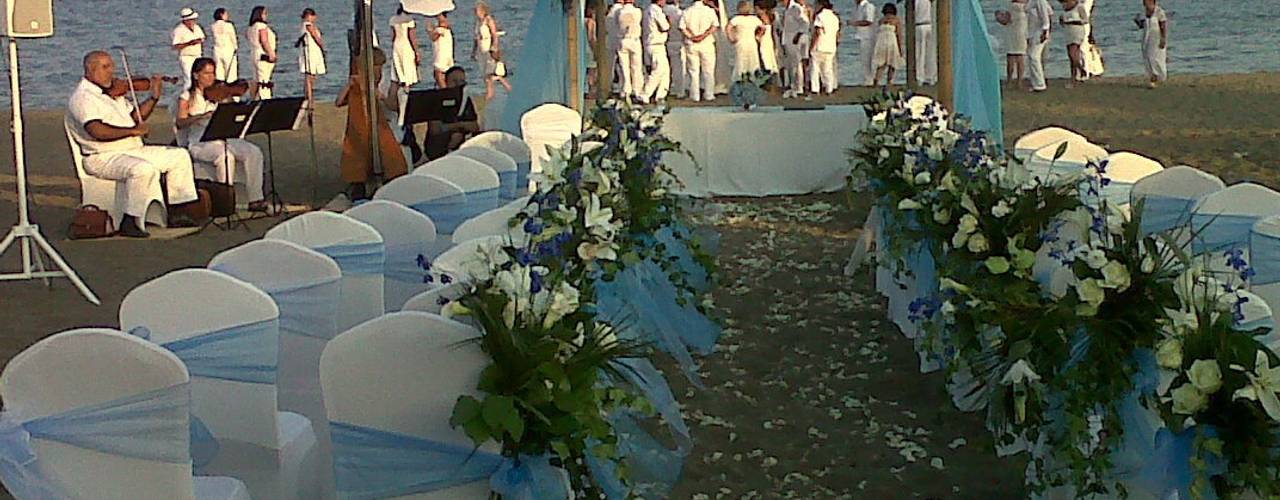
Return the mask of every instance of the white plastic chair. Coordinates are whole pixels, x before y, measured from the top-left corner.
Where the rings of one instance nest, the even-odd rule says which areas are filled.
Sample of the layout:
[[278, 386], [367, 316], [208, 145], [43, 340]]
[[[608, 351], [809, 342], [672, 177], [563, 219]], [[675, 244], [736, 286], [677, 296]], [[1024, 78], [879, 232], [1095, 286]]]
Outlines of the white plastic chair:
[[[68, 121], [69, 117], [64, 119], [64, 132], [68, 141], [73, 164], [81, 187], [81, 205], [94, 205], [108, 212], [113, 221], [113, 230], [118, 229], [120, 222], [124, 215], [127, 202], [127, 187], [125, 183], [93, 177], [84, 170], [83, 163], [84, 155], [72, 132], [73, 124]], [[148, 207], [143, 222], [163, 227], [167, 227], [167, 210], [164, 200], [164, 194], [159, 177], [147, 189]]]
[[511, 227], [509, 222], [524, 209], [524, 205], [507, 205], [479, 215], [461, 224], [453, 233], [452, 238], [455, 245], [465, 241], [488, 236], [497, 236], [508, 237], [514, 244], [523, 244], [527, 239], [527, 235], [521, 226]]
[[[457, 399], [463, 395], [478, 395], [476, 388], [481, 371], [490, 361], [477, 345], [466, 341], [481, 335], [475, 329], [428, 313], [406, 311], [386, 315], [341, 334], [328, 345], [321, 359], [321, 379], [331, 421], [398, 433], [466, 447], [474, 446], [461, 430], [454, 429], [449, 423]], [[407, 499], [445, 499], [486, 498], [489, 493], [488, 480], [482, 480], [438, 491], [399, 497]], [[494, 447], [481, 447], [484, 451], [494, 452]]]
[[550, 158], [547, 147], [560, 148], [574, 136], [582, 133], [582, 116], [572, 109], [556, 103], [546, 103], [532, 109], [524, 114], [521, 118], [522, 135], [531, 152], [531, 172], [538, 173], [544, 170]]
[[437, 258], [433, 265], [433, 270], [438, 273], [446, 274], [455, 281], [471, 280], [472, 278], [489, 275], [491, 264], [486, 257], [501, 248], [506, 242], [506, 238], [499, 236], [489, 236], [461, 242]]
[[447, 249], [446, 245], [452, 242], [450, 238], [440, 236], [450, 235], [463, 220], [457, 220], [467, 202], [467, 197], [463, 189], [455, 183], [433, 175], [407, 175], [399, 177], [384, 185], [374, 194], [373, 200], [384, 200], [397, 202], [429, 217], [435, 225], [437, 234], [437, 254]]
[[1136, 182], [1130, 194], [1131, 205], [1136, 205], [1142, 200], [1144, 214], [1141, 222], [1144, 233], [1174, 231], [1174, 236], [1183, 246], [1187, 241], [1187, 231], [1183, 230], [1190, 221], [1191, 212], [1198, 200], [1202, 197], [1225, 188], [1225, 183], [1216, 176], [1188, 166], [1181, 165], [1162, 170], [1145, 177]]
[[252, 284], [271, 295], [279, 308], [281, 320], [277, 382], [277, 399], [280, 410], [299, 413], [311, 421], [316, 433], [320, 472], [319, 480], [324, 498], [332, 497], [333, 486], [330, 436], [319, 380], [319, 359], [327, 341], [338, 334], [337, 322], [341, 301], [341, 270], [333, 259], [295, 243], [281, 240], [254, 240], [220, 253], [211, 260], [208, 267]]
[[368, 248], [382, 245], [382, 238], [378, 231], [369, 225], [342, 214], [321, 211], [307, 213], [280, 223], [266, 233], [263, 238], [290, 241], [333, 257], [343, 269], [342, 290], [342, 304], [338, 322], [338, 332], [384, 313], [384, 279], [379, 264], [376, 269], [366, 268], [363, 257], [359, 262], [347, 261], [335, 256], [335, 249], [348, 248]]
[[509, 201], [528, 193], [527, 182], [523, 187], [519, 183], [519, 170], [516, 161], [508, 155], [494, 148], [481, 146], [464, 146], [450, 154], [471, 159], [490, 167], [499, 177], [501, 201]]
[[532, 157], [530, 147], [519, 137], [503, 131], [487, 131], [472, 137], [463, 143], [462, 147], [489, 147], [502, 152], [510, 157], [516, 162], [518, 173], [518, 191], [530, 189], [529, 176], [532, 166]]
[[[1077, 139], [1067, 139], [1050, 143], [1032, 153], [1024, 163], [1031, 175], [1046, 180], [1053, 175], [1064, 176], [1079, 172], [1091, 161], [1096, 162], [1104, 159], [1108, 156], [1108, 152], [1099, 146]], [[1054, 159], [1058, 149], [1063, 143], [1067, 144], [1066, 149], [1061, 157]]]
[[437, 238], [435, 225], [430, 218], [399, 203], [383, 200], [374, 200], [349, 209], [344, 214], [369, 225], [382, 235], [386, 251], [386, 262], [384, 276], [384, 301], [387, 311], [398, 311], [408, 299], [421, 292], [432, 288], [432, 284], [423, 279], [429, 272], [422, 264], [429, 264], [434, 258]]
[[1076, 132], [1067, 129], [1054, 126], [1050, 126], [1032, 131], [1022, 136], [1014, 143], [1014, 155], [1017, 160], [1024, 161], [1030, 157], [1032, 153], [1050, 144], [1058, 144], [1065, 140], [1089, 142], [1086, 137]]
[[[197, 376], [191, 380], [193, 415], [201, 419], [218, 441], [220, 451], [205, 470], [238, 478], [245, 482], [252, 494], [259, 498], [299, 499], [314, 498], [319, 492], [316, 440], [311, 423], [301, 414], [277, 411], [277, 391], [274, 383], [255, 383]], [[269, 295], [250, 284], [222, 273], [206, 269], [184, 269], [171, 272], [141, 285], [129, 292], [120, 306], [121, 330], [132, 332], [140, 326], [148, 331], [152, 342], [161, 345], [239, 326], [278, 320], [278, 309]]]
[[[7, 411], [21, 415], [25, 419], [44, 417], [186, 383], [190, 380], [184, 365], [171, 353], [153, 344], [112, 329], [88, 328], [58, 333], [42, 340], [15, 356], [0, 375], [0, 391]], [[144, 460], [105, 453], [45, 439], [32, 438], [31, 446], [43, 469], [73, 498], [106, 498], [148, 500], [249, 500], [248, 490], [242, 482], [228, 477], [193, 477], [190, 463], [172, 463]], [[188, 423], [185, 414], [178, 425], [185, 429]]]

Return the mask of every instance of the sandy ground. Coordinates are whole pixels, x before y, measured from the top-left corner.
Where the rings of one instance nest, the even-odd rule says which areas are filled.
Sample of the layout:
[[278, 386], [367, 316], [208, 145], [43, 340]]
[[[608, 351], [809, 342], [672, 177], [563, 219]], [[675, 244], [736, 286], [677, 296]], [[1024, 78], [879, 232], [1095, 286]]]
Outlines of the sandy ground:
[[[951, 409], [936, 375], [917, 375], [910, 344], [888, 325], [866, 274], [845, 278], [839, 272], [866, 210], [838, 195], [814, 197], [716, 200], [702, 220], [724, 233], [723, 282], [714, 295], [728, 328], [718, 352], [704, 361], [705, 391], [690, 390], [679, 377], [673, 377], [698, 443], [673, 498], [785, 497], [810, 498], [1012, 498], [1021, 496], [1021, 460], [996, 460], [978, 418]], [[1280, 189], [1280, 74], [1179, 76], [1160, 90], [1146, 90], [1137, 79], [1107, 79], [1069, 90], [1057, 81], [1046, 94], [1010, 93], [1004, 100], [1009, 141], [1028, 130], [1051, 124], [1072, 128], [1113, 150], [1135, 150], [1170, 165], [1184, 163], [1217, 173], [1229, 181], [1252, 180]], [[66, 281], [0, 283], [0, 360], [5, 360], [46, 335], [79, 326], [116, 326], [119, 302], [132, 287], [174, 269], [205, 264], [216, 252], [261, 236], [277, 219], [252, 221], [247, 230], [208, 229], [197, 235], [170, 241], [67, 241], [64, 231], [80, 195], [61, 125], [62, 111], [26, 112], [27, 152], [34, 218], [52, 242], [104, 301], [101, 307], [86, 303]], [[287, 202], [323, 202], [342, 188], [336, 170], [345, 113], [322, 106], [315, 122], [318, 168], [311, 165], [307, 130], [274, 135], [273, 142], [279, 185]], [[16, 221], [14, 177], [9, 166], [0, 169], [0, 222]], [[172, 138], [167, 113], [157, 112], [152, 124], [157, 144]], [[870, 94], [867, 89], [843, 89], [828, 102], [854, 102]], [[0, 157], [12, 158], [11, 136], [0, 135]], [[17, 251], [0, 256], [0, 269], [15, 269]]]

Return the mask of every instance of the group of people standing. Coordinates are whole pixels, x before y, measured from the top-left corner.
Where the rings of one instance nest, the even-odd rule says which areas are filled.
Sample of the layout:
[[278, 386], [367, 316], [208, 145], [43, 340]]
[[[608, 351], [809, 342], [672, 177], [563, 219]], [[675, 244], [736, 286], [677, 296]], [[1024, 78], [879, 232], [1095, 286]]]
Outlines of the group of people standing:
[[[482, 0], [474, 5], [476, 21], [471, 54], [485, 81], [487, 99], [494, 96], [497, 84], [501, 85], [510, 93], [511, 87], [506, 77], [507, 73], [500, 40], [503, 35], [489, 5]], [[393, 81], [405, 88], [413, 87], [423, 79], [418, 71], [422, 63], [421, 45], [417, 33], [418, 21], [401, 7], [389, 22], [393, 34], [392, 51]], [[432, 80], [437, 88], [447, 88], [446, 73], [455, 66], [455, 39], [448, 13], [439, 13], [423, 25], [432, 45], [432, 56], [431, 68]]]

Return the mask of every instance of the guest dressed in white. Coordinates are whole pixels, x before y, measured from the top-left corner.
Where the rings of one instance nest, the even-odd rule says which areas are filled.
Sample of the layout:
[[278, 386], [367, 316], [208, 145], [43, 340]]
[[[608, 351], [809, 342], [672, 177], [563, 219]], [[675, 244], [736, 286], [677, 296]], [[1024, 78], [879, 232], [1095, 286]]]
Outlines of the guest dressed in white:
[[192, 159], [211, 165], [210, 171], [199, 177], [213, 179], [222, 183], [231, 184], [238, 178], [243, 179], [245, 184], [249, 210], [261, 212], [267, 210], [263, 189], [263, 154], [257, 146], [243, 139], [232, 139], [203, 142], [201, 140], [212, 116], [218, 107], [218, 102], [206, 99], [205, 90], [213, 85], [216, 80], [214, 60], [206, 58], [198, 58], [191, 71], [194, 84], [179, 96], [175, 120], [177, 143], [189, 151]]
[[389, 22], [393, 35], [392, 57], [393, 61], [393, 81], [405, 87], [411, 87], [419, 82], [418, 66], [421, 58], [418, 49], [418, 40], [416, 34], [416, 20], [404, 11], [403, 7], [399, 7], [396, 15], [392, 16]]
[[684, 51], [684, 36], [682, 31], [678, 28], [684, 12], [679, 5], [679, 0], [667, 0], [664, 10], [671, 28], [667, 34], [666, 50], [668, 55], [671, 80], [670, 87], [672, 93], [679, 97], [688, 96], [688, 90], [685, 75], [685, 65], [686, 55]]
[[[834, 10], [830, 0], [817, 0], [818, 9], [813, 22], [814, 31], [811, 58], [811, 92], [830, 94], [835, 92], [837, 85], [835, 64], [840, 28], [840, 21]], [[861, 46], [869, 48], [873, 45], [869, 42]], [[868, 67], [868, 74], [874, 76], [873, 70]], [[874, 82], [869, 80], [868, 85]]]
[[932, 25], [933, 13], [933, 5], [932, 0], [916, 0], [914, 13], [916, 60], [917, 81], [923, 85], [934, 85], [937, 80], [937, 45]]
[[735, 79], [739, 78], [743, 75], [756, 72], [760, 67], [760, 40], [764, 34], [763, 23], [753, 12], [752, 3], [748, 0], [743, 0], [738, 3], [737, 8], [738, 15], [730, 19], [726, 31], [727, 39], [734, 44], [735, 52], [735, 61], [732, 73]]
[[433, 69], [437, 88], [446, 88], [445, 73], [455, 65], [454, 46], [454, 40], [451, 25], [446, 13], [441, 13], [436, 18], [436, 25], [432, 30], [430, 35], [433, 45]]
[[268, 24], [268, 9], [264, 6], [256, 6], [252, 10], [246, 36], [250, 44], [255, 73], [255, 85], [252, 90], [255, 98], [270, 99], [273, 95], [273, 87], [272, 78], [275, 66], [278, 61], [277, 47], [277, 36], [275, 32]]
[[651, 97], [656, 101], [664, 101], [669, 94], [671, 81], [671, 67], [666, 48], [668, 36], [671, 26], [665, 10], [666, 0], [654, 0], [644, 12], [644, 27], [645, 54], [648, 58], [650, 70], [643, 90], [641, 94], [641, 102], [648, 102]]
[[850, 24], [854, 27], [854, 36], [858, 44], [858, 57], [862, 72], [862, 83], [865, 87], [874, 85], [875, 70], [872, 62], [874, 54], [874, 46], [877, 33], [876, 25], [878, 18], [875, 5], [870, 0], [858, 0], [855, 4], [853, 18]]
[[1026, 59], [1028, 45], [1026, 0], [1011, 0], [1006, 20], [1005, 33], [1006, 71], [1008, 85], [1013, 86], [1019, 85], [1025, 77]]
[[213, 57], [216, 64], [215, 68], [217, 79], [228, 82], [234, 81], [239, 78], [238, 69], [238, 34], [234, 25], [229, 19], [229, 14], [225, 8], [217, 8], [214, 13], [215, 20], [211, 26], [211, 31], [213, 35]]
[[619, 43], [617, 53], [618, 63], [621, 69], [622, 89], [622, 96], [640, 101], [645, 85], [645, 77], [643, 59], [642, 28], [643, 12], [634, 5], [634, 0], [624, 0], [616, 16], [616, 28], [619, 35]]
[[1028, 0], [1027, 9], [1027, 22], [1028, 44], [1027, 50], [1028, 68], [1028, 77], [1031, 90], [1037, 92], [1046, 90], [1047, 86], [1043, 64], [1043, 58], [1047, 45], [1051, 28], [1053, 12], [1047, 0]]
[[[84, 77], [73, 92], [68, 103], [68, 125], [84, 156], [83, 167], [88, 174], [99, 178], [126, 183], [125, 215], [120, 222], [120, 234], [131, 237], [148, 237], [142, 226], [148, 204], [147, 189], [161, 174], [165, 176], [170, 213], [175, 214], [179, 206], [197, 200], [197, 194], [194, 185], [191, 158], [185, 149], [144, 145], [142, 139], [150, 130], [146, 123], [163, 91], [163, 83], [159, 76], [152, 77], [150, 98], [136, 107], [125, 96], [113, 97], [106, 92], [115, 80], [115, 66], [109, 54], [95, 50], [84, 57]], [[177, 226], [195, 225], [188, 217], [175, 215], [170, 217], [170, 224]]]
[[305, 76], [305, 97], [309, 107], [314, 108], [313, 96], [316, 77], [326, 74], [325, 56], [324, 51], [325, 46], [323, 37], [316, 23], [318, 15], [313, 8], [305, 8], [300, 16], [302, 20], [297, 46], [301, 48], [299, 56], [299, 68]]
[[1085, 79], [1086, 74], [1082, 49], [1088, 38], [1088, 31], [1089, 19], [1087, 11], [1083, 2], [1079, 0], [1061, 0], [1064, 11], [1060, 19], [1063, 29], [1070, 66], [1070, 79], [1067, 85], [1070, 88], [1076, 83]]
[[714, 0], [698, 0], [683, 13], [680, 28], [684, 35], [686, 43], [686, 74], [689, 86], [689, 98], [696, 102], [702, 100], [714, 100], [716, 61], [716, 47], [714, 35], [719, 28], [719, 16], [715, 9], [706, 3]]
[[189, 86], [191, 82], [189, 80], [190, 67], [195, 60], [203, 55], [203, 44], [205, 37], [204, 31], [197, 23], [198, 13], [189, 7], [185, 7], [179, 12], [180, 22], [173, 30], [171, 36], [171, 44], [173, 49], [177, 51], [178, 57], [178, 64], [183, 80], [184, 87]]
[[876, 67], [876, 83], [879, 83], [881, 74], [885, 75], [883, 86], [892, 85], [894, 75], [897, 69], [903, 65], [905, 60], [905, 43], [903, 39], [904, 31], [901, 20], [898, 16], [896, 6], [892, 3], [886, 3], [882, 9], [882, 15], [875, 44], [875, 51], [872, 64]]
[[1148, 79], [1148, 87], [1153, 88], [1167, 79], [1167, 71], [1166, 67], [1167, 51], [1168, 18], [1163, 8], [1158, 5], [1156, 0], [1144, 0], [1143, 45], [1142, 53], [1145, 65], [1145, 72]]
[[761, 63], [761, 68], [777, 75], [780, 70], [780, 60], [777, 49], [777, 31], [775, 25], [775, 12], [762, 6], [758, 6], [756, 10], [756, 14], [762, 22], [763, 28], [762, 35], [759, 42], [760, 47], [759, 51], [759, 55]]
[[805, 70], [809, 63], [811, 24], [812, 19], [810, 11], [804, 0], [790, 0], [787, 5], [783, 16], [782, 31], [783, 68], [787, 90], [787, 96], [792, 97], [804, 93], [806, 85]]

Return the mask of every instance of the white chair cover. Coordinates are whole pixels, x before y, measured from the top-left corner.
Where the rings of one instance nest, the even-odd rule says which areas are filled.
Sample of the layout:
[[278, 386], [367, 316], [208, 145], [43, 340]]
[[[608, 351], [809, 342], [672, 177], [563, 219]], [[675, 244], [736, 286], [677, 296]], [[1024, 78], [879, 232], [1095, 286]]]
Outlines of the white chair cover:
[[342, 291], [342, 304], [338, 322], [338, 332], [384, 313], [384, 278], [382, 274], [384, 251], [382, 237], [373, 227], [345, 215], [323, 211], [307, 213], [282, 222], [268, 231], [263, 238], [290, 241], [332, 257], [343, 270]]
[[[456, 400], [463, 395], [476, 395], [480, 372], [490, 362], [475, 343], [467, 342], [480, 334], [474, 329], [432, 314], [406, 311], [386, 315], [345, 332], [333, 340], [326, 349], [321, 360], [321, 378], [331, 421], [403, 434], [435, 441], [471, 447], [472, 443], [461, 430], [454, 429], [449, 423]], [[490, 490], [486, 480], [428, 493], [417, 494], [399, 498], [426, 499], [485, 498]]]
[[521, 118], [522, 135], [530, 150], [532, 159], [531, 171], [535, 173], [543, 171], [550, 157], [547, 147], [560, 148], [574, 136], [582, 133], [582, 116], [572, 109], [559, 104], [549, 103], [539, 106], [525, 113]]
[[[1147, 234], [1177, 230], [1185, 227], [1189, 223], [1192, 210], [1201, 197], [1225, 188], [1224, 182], [1216, 176], [1188, 166], [1175, 166], [1149, 175], [1136, 182], [1130, 194], [1131, 204], [1135, 205], [1142, 199], [1143, 211], [1141, 223], [1143, 232]], [[1182, 245], [1186, 243], [1186, 231], [1180, 231], [1175, 236]]]
[[488, 236], [496, 236], [509, 237], [511, 241], [520, 244], [527, 240], [527, 234], [521, 226], [511, 227], [511, 220], [524, 209], [524, 205], [516, 205], [508, 204], [508, 205], [486, 212], [466, 221], [456, 229], [451, 238], [455, 245], [465, 241]]
[[[1280, 216], [1270, 216], [1257, 221], [1251, 230], [1250, 245], [1251, 266], [1256, 274], [1252, 277], [1250, 290], [1268, 305], [1280, 305]], [[1275, 325], [1271, 324], [1273, 330], [1268, 336], [1268, 345], [1275, 352], [1280, 353], [1280, 331], [1275, 331]]]
[[413, 171], [413, 175], [432, 175], [451, 182], [462, 188], [467, 196], [467, 203], [474, 207], [495, 208], [500, 205], [501, 182], [497, 172], [487, 165], [469, 157], [451, 154], [424, 164]]
[[[276, 384], [196, 376], [191, 381], [193, 415], [201, 419], [219, 442], [219, 453], [206, 470], [212, 473], [229, 475], [244, 481], [253, 495], [260, 498], [314, 498], [319, 492], [315, 453], [316, 439], [309, 420], [295, 413], [277, 412]], [[121, 330], [133, 333], [144, 327], [152, 342], [163, 345], [249, 325], [265, 325], [258, 334], [278, 338], [278, 309], [269, 295], [250, 284], [222, 273], [205, 269], [184, 269], [171, 272], [139, 286], [126, 295], [120, 307]], [[239, 346], [215, 343], [207, 346], [225, 351]]]
[[399, 311], [405, 301], [417, 294], [434, 286], [428, 281], [430, 262], [437, 256], [436, 229], [430, 218], [403, 205], [392, 201], [374, 200], [349, 209], [345, 214], [375, 228], [382, 236], [385, 245], [384, 300], [387, 311]]
[[[452, 242], [448, 238], [439, 237], [452, 234], [453, 230], [466, 219], [467, 207], [467, 196], [462, 188], [455, 183], [433, 175], [406, 175], [395, 179], [381, 187], [374, 195], [374, 200], [382, 200], [393, 201], [404, 205], [429, 217], [435, 225], [437, 234], [437, 245], [445, 245]], [[447, 247], [438, 246], [437, 250], [442, 253]]]
[[403, 311], [415, 311], [436, 314], [441, 314], [444, 305], [451, 301], [461, 298], [468, 288], [466, 282], [456, 282], [426, 291], [415, 296], [405, 303]]
[[1103, 195], [1111, 205], [1127, 212], [1133, 186], [1141, 179], [1159, 172], [1165, 168], [1158, 161], [1130, 152], [1116, 152], [1106, 158], [1107, 167], [1105, 175], [1109, 182], [1102, 190]]
[[[0, 375], [0, 391], [5, 403], [5, 411], [27, 420], [53, 415], [188, 383], [189, 378], [183, 363], [171, 353], [153, 344], [112, 329], [87, 328], [64, 332], [47, 337], [15, 356]], [[223, 477], [193, 477], [190, 463], [173, 463], [145, 460], [97, 451], [51, 440], [33, 438], [30, 443], [42, 469], [55, 479], [57, 485], [73, 498], [110, 498], [148, 500], [249, 500], [248, 491], [240, 481]], [[189, 425], [187, 413], [180, 412], [174, 425], [184, 429]], [[180, 449], [177, 454], [188, 454], [188, 449]]]
[[[73, 125], [68, 121], [69, 116], [64, 119], [64, 132], [68, 141], [75, 171], [81, 186], [81, 205], [94, 205], [109, 212], [116, 230], [123, 217], [127, 201], [127, 183], [103, 179], [91, 176], [83, 169], [83, 154], [71, 131]], [[163, 227], [167, 226], [167, 210], [164, 200], [164, 193], [158, 176], [147, 188], [148, 207], [143, 222]]]
[[527, 184], [521, 185], [519, 181], [519, 169], [515, 160], [508, 155], [492, 147], [476, 146], [464, 146], [450, 154], [469, 158], [489, 167], [499, 176], [500, 190], [500, 200], [509, 201], [528, 193]]
[[470, 280], [474, 277], [488, 275], [490, 264], [487, 256], [499, 250], [506, 242], [506, 238], [499, 236], [489, 236], [460, 242], [436, 259], [433, 265], [434, 271], [447, 275], [454, 281]]
[[518, 173], [517, 190], [527, 190], [531, 187], [529, 183], [529, 176], [532, 166], [532, 158], [529, 146], [519, 137], [503, 131], [488, 131], [477, 135], [463, 143], [462, 147], [489, 147], [502, 152], [510, 157], [516, 162]]
[[1067, 129], [1054, 126], [1050, 126], [1032, 131], [1022, 136], [1015, 142], [1014, 149], [1015, 158], [1023, 162], [1034, 152], [1050, 144], [1057, 144], [1065, 140], [1089, 142], [1087, 138], [1076, 132]]
[[[1090, 161], [1100, 161], [1108, 157], [1108, 151], [1098, 146], [1079, 139], [1067, 139], [1050, 143], [1032, 153], [1025, 162], [1026, 167], [1032, 176], [1047, 180], [1054, 176], [1066, 176], [1082, 171]], [[1055, 160], [1054, 157], [1058, 149], [1064, 142], [1068, 145], [1062, 157]]]
[[1270, 215], [1280, 215], [1280, 193], [1263, 186], [1251, 183], [1240, 183], [1201, 197], [1191, 215], [1191, 227], [1196, 236], [1191, 247], [1196, 254], [1206, 254], [1211, 270], [1225, 270], [1224, 252], [1234, 249], [1244, 250], [1244, 260], [1248, 261], [1248, 246], [1251, 230], [1257, 221]]

